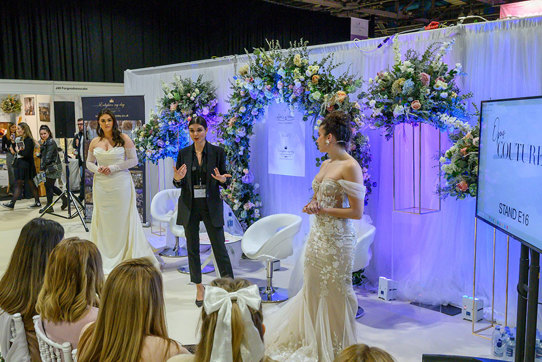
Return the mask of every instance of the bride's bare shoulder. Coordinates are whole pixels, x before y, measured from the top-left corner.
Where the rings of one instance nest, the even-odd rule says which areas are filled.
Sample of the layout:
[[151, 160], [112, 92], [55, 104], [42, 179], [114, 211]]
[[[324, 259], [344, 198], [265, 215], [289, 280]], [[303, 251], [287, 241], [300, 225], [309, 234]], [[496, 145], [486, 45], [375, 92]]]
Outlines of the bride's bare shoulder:
[[344, 179], [350, 181], [359, 182], [359, 180], [363, 180], [363, 173], [361, 167], [357, 161], [357, 160], [352, 157], [350, 159], [346, 160], [347, 161], [343, 164], [343, 168], [342, 171]]
[[94, 137], [91, 141], [89, 147], [93, 147], [92, 148], [96, 146], [99, 142], [100, 141], [100, 137]]

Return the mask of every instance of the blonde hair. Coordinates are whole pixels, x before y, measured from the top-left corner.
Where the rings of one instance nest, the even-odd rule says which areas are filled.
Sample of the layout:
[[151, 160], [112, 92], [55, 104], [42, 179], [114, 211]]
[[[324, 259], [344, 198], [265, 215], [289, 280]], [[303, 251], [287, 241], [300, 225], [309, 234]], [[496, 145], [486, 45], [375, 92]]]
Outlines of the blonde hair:
[[[202, 307], [200, 331], [201, 329], [201, 337], [195, 353], [195, 361], [200, 362], [209, 362], [213, 348], [214, 334], [217, 322], [218, 314], [218, 310], [208, 315]], [[245, 325], [239, 308], [236, 301], [232, 300], [231, 320], [232, 342], [233, 362], [242, 362], [240, 347], [245, 333]], [[228, 292], [234, 292], [238, 290], [253, 285], [245, 279], [240, 279], [220, 278], [212, 281], [209, 285], [221, 288]], [[254, 325], [258, 331], [263, 341], [263, 334], [264, 336], [263, 317], [261, 306], [259, 310], [255, 310], [249, 307]]]
[[167, 341], [165, 360], [172, 343], [177, 343], [168, 337], [165, 318], [162, 278], [160, 273], [148, 259], [144, 258], [125, 260], [114, 268], [106, 280], [101, 301], [101, 305], [96, 322], [90, 325], [81, 336], [78, 348], [78, 362], [97, 361], [103, 362], [116, 361], [135, 362], [139, 361], [145, 336], [155, 336], [163, 338]]
[[370, 347], [365, 344], [356, 344], [350, 346], [346, 348], [335, 358], [334, 362], [394, 362], [393, 358], [390, 354], [383, 350], [379, 348], [375, 347]]
[[32, 133], [28, 124], [24, 122], [22, 122], [17, 125], [22, 128], [24, 132], [23, 137], [24, 139], [29, 138], [34, 139]]
[[104, 281], [104, 277], [101, 256], [95, 244], [77, 237], [73, 237], [64, 240], [55, 247], [50, 256], [45, 272], [44, 283], [37, 300], [36, 309], [42, 318], [54, 323], [65, 322], [74, 322], [80, 319], [86, 312], [89, 306], [98, 307]]

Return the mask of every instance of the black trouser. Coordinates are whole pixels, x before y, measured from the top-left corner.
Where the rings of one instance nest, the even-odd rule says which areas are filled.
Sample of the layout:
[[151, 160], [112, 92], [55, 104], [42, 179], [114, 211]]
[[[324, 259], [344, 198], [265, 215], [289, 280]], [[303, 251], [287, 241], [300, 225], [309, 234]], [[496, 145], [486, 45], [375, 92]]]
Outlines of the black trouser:
[[46, 178], [45, 185], [47, 201], [47, 205], [48, 205], [52, 204], [54, 195], [60, 195], [63, 193], [62, 192], [59, 188], [55, 186], [56, 179], [48, 178]]
[[15, 188], [11, 202], [14, 204], [21, 196], [24, 191], [25, 182], [26, 180], [26, 185], [28, 186], [32, 193], [34, 197], [36, 203], [40, 203], [39, 197], [39, 193], [37, 188], [33, 181], [33, 180], [26, 178], [28, 179], [17, 179], [15, 182]]
[[229, 277], [233, 278], [233, 273], [229, 257], [225, 243], [224, 231], [223, 227], [217, 227], [213, 226], [206, 199], [202, 198], [193, 199], [188, 225], [184, 226], [187, 245], [188, 256], [191, 282], [201, 284], [201, 265], [199, 249], [200, 245], [199, 234], [199, 222], [203, 221], [209, 237], [216, 262], [215, 268], [218, 268], [221, 277]]

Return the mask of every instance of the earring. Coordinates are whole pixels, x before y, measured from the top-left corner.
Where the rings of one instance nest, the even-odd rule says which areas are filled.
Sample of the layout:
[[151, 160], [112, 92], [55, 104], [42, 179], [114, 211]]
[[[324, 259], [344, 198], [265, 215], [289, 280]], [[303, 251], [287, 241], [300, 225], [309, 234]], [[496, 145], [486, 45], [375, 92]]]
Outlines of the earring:
[[329, 145], [331, 143], [329, 142], [331, 141], [327, 140], [325, 141], [326, 145]]

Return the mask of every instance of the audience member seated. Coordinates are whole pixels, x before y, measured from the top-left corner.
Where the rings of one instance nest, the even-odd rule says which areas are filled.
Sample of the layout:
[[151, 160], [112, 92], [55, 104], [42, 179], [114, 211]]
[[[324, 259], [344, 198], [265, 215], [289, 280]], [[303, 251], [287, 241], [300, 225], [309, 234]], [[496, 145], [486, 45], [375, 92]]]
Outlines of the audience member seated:
[[98, 313], [98, 308], [104, 280], [101, 256], [95, 244], [89, 241], [73, 237], [64, 240], [56, 246], [51, 254], [46, 268], [43, 286], [38, 298], [36, 309], [40, 315], [46, 335], [53, 341], [59, 343], [70, 342], [73, 350], [77, 348], [82, 328], [88, 324], [96, 320]]
[[383, 350], [379, 348], [375, 347], [370, 347], [364, 344], [356, 344], [350, 346], [346, 348], [335, 358], [334, 362], [394, 362], [393, 358], [390, 354]]
[[205, 291], [200, 327], [201, 333], [200, 341], [197, 347], [195, 355], [179, 355], [172, 358], [167, 362], [194, 361], [200, 362], [221, 361], [242, 361], [246, 362], [259, 361], [274, 361], [265, 356], [263, 340], [265, 329], [261, 304], [261, 298], [259, 294], [258, 287], [243, 279], [222, 278], [213, 280]]
[[79, 342], [77, 357], [78, 362], [113, 361], [133, 362], [164, 361], [171, 357], [180, 353], [189, 353], [179, 343], [169, 338], [166, 326], [162, 279], [161, 274], [147, 258], [125, 260], [112, 270], [105, 283], [97, 319], [84, 328]]
[[63, 239], [64, 229], [58, 222], [39, 218], [34, 218], [23, 227], [13, 252], [8, 266], [0, 282], [0, 308], [10, 314], [20, 313], [24, 321], [27, 341], [32, 361], [41, 361], [38, 344], [34, 329], [32, 317], [36, 314], [36, 302], [42, 285], [48, 258], [55, 246]]

